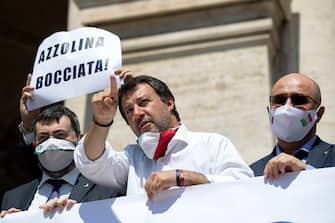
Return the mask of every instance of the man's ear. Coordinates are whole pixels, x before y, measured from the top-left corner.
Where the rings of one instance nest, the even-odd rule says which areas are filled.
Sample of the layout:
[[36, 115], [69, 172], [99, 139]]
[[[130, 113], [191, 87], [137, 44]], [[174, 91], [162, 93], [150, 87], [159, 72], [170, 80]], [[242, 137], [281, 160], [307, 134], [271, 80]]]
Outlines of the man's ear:
[[317, 112], [317, 118], [316, 122], [319, 122], [321, 119], [325, 111], [325, 107], [324, 106], [320, 106], [320, 107]]
[[166, 103], [169, 108], [169, 111], [172, 112], [174, 108], [175, 107], [173, 98], [170, 97], [170, 99], [169, 97]]

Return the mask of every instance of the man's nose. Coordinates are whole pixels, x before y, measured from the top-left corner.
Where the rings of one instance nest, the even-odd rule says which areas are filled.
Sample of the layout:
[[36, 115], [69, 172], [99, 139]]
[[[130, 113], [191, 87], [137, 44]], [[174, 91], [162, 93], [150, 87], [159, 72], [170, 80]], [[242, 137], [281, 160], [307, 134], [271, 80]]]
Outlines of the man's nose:
[[291, 97], [287, 97], [285, 105], [292, 106], [294, 106], [291, 100]]
[[134, 106], [134, 111], [133, 111], [135, 116], [140, 116], [144, 114], [143, 108], [141, 106], [135, 105]]

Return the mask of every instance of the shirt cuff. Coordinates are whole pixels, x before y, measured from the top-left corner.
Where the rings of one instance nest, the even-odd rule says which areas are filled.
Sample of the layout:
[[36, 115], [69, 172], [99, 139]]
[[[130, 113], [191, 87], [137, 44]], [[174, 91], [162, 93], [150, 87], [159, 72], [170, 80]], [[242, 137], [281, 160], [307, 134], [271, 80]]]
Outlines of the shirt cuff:
[[[85, 152], [84, 145], [84, 141], [85, 135], [79, 142], [76, 148], [76, 155], [81, 158], [79, 160], [78, 158], [78, 163], [89, 164], [97, 164], [106, 160], [107, 156], [106, 151], [106, 147], [108, 147], [110, 146], [106, 141], [105, 146], [105, 147], [103, 152], [100, 157], [95, 160], [90, 160], [87, 156]], [[76, 159], [75, 160], [76, 162]]]

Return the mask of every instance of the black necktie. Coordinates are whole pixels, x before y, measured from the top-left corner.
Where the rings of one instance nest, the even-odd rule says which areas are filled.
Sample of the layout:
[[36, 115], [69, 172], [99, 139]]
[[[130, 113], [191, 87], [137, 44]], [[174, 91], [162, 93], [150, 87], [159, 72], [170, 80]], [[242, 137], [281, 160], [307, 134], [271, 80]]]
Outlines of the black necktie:
[[48, 179], [46, 182], [52, 186], [52, 190], [48, 198], [48, 201], [54, 198], [58, 198], [60, 195], [59, 190], [62, 185], [66, 183], [63, 179]]
[[301, 160], [306, 159], [308, 155], [308, 151], [303, 150], [299, 150], [295, 152], [294, 155], [295, 157]]

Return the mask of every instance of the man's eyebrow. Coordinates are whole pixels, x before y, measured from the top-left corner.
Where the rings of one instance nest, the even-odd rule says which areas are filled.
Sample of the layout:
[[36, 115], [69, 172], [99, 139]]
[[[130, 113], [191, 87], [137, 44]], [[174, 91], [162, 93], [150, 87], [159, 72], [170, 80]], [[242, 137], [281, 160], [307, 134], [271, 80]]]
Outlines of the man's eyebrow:
[[36, 134], [41, 135], [48, 135], [50, 133], [46, 131], [44, 132], [39, 132]]
[[123, 109], [128, 109], [132, 107], [132, 104], [128, 103], [126, 103], [123, 107]]
[[65, 129], [59, 129], [52, 131], [53, 134], [58, 133], [67, 133], [71, 131], [72, 129], [67, 130]]
[[137, 99], [136, 97], [136, 100], [141, 100], [150, 98], [150, 96], [148, 95], [142, 94], [144, 95], [140, 95]]

